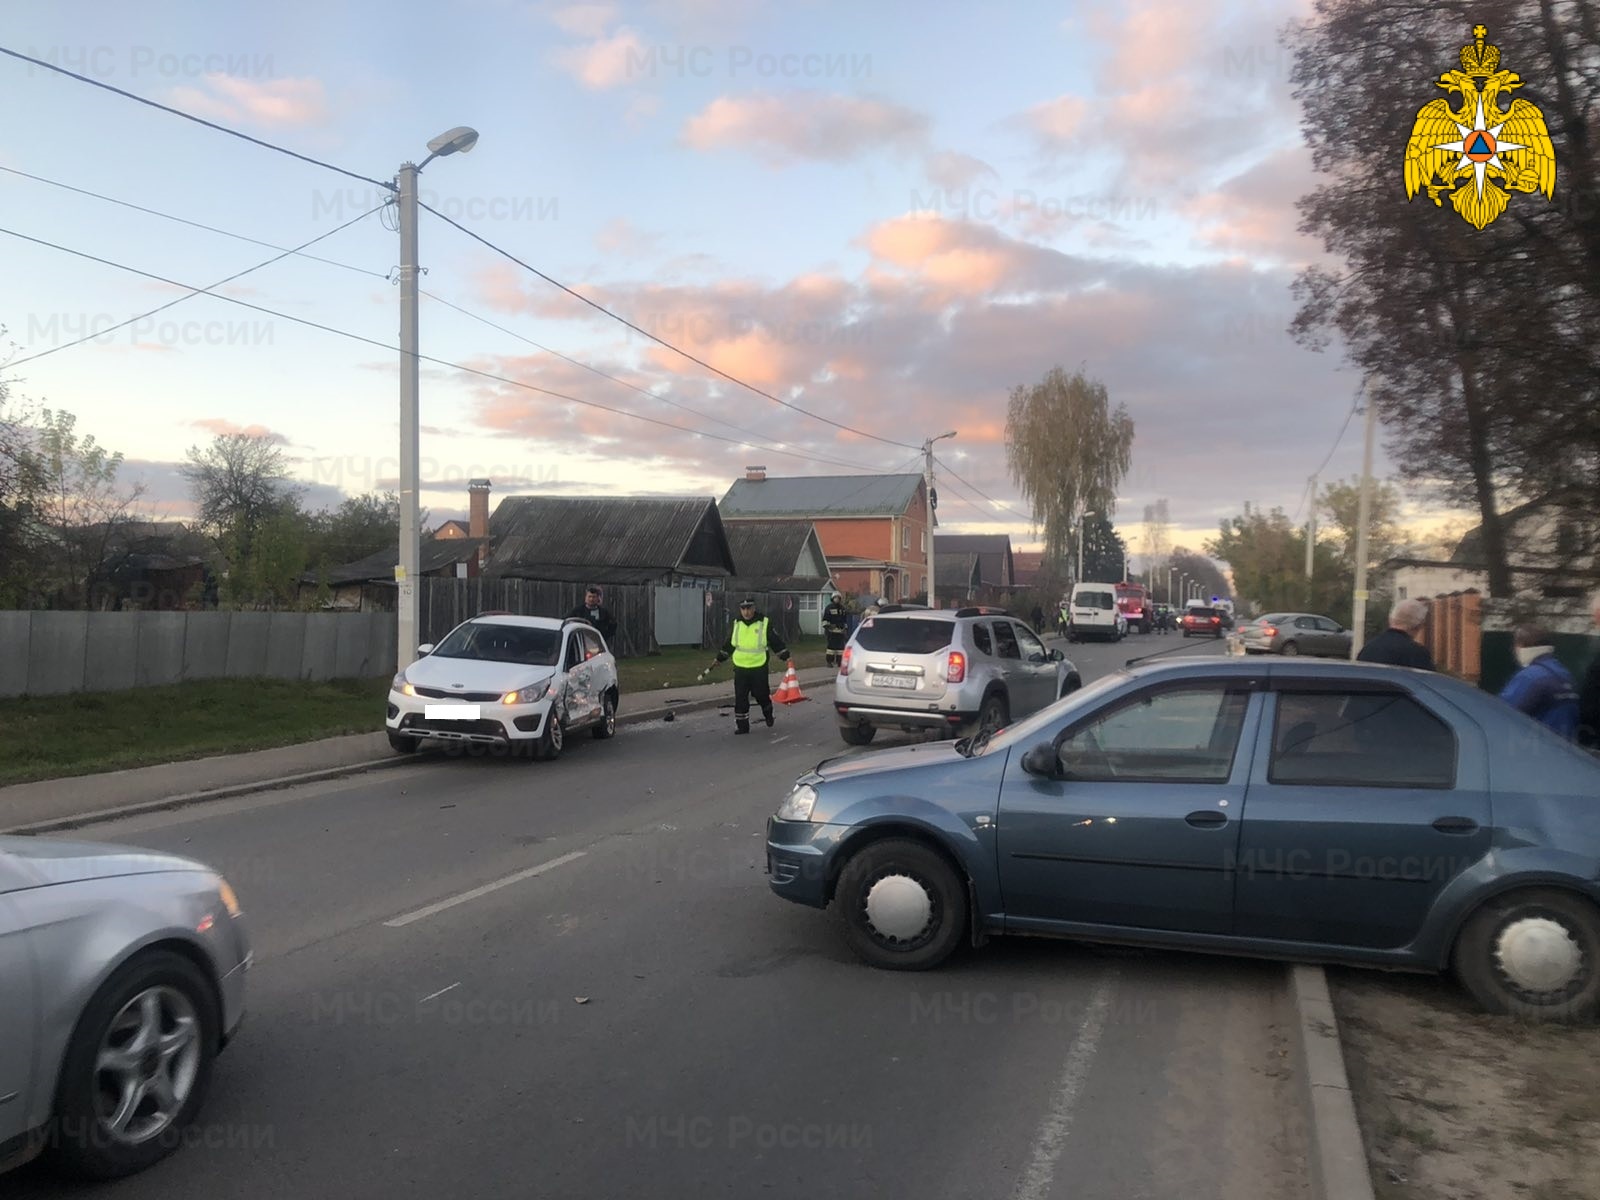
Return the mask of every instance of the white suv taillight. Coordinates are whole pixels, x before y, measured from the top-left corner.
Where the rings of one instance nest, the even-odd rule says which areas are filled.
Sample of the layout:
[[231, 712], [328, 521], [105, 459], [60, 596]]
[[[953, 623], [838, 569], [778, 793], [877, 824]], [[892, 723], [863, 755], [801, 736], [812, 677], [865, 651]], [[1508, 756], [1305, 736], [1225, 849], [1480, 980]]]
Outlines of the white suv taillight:
[[840, 661], [839, 672], [839, 676], [845, 676], [849, 674], [852, 651], [851, 647], [846, 647], [843, 653]]
[[963, 683], [965, 676], [966, 660], [963, 652], [953, 650], [948, 653], [946, 679], [950, 683]]

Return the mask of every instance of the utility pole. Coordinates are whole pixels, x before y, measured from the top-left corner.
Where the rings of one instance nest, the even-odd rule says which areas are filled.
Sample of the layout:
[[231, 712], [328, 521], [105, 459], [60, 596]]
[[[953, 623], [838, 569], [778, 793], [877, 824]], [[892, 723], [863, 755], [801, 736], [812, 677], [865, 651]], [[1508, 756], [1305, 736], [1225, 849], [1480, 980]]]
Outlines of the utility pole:
[[1364, 389], [1365, 425], [1362, 478], [1358, 509], [1355, 585], [1350, 658], [1355, 661], [1364, 643], [1368, 594], [1367, 561], [1372, 482], [1372, 464], [1376, 423], [1376, 412], [1370, 393]]
[[418, 577], [420, 565], [419, 454], [418, 200], [418, 168], [407, 160], [397, 173], [400, 245], [399, 281], [401, 309], [400, 322], [400, 520], [398, 564], [396, 569], [398, 645], [397, 671], [402, 671], [415, 660], [419, 643]]
[[955, 431], [949, 431], [936, 437], [925, 440], [922, 447], [925, 460], [925, 487], [928, 507], [927, 538], [927, 596], [929, 608], [939, 608], [935, 587], [935, 566], [936, 550], [934, 532], [936, 520], [936, 502], [933, 469], [934, 460], [933, 451], [933, 442], [957, 436]]
[[1310, 512], [1308, 520], [1308, 529], [1305, 570], [1308, 583], [1312, 579], [1314, 561], [1313, 552], [1316, 534], [1316, 514], [1318, 479], [1318, 475], [1312, 475], [1309, 481]]

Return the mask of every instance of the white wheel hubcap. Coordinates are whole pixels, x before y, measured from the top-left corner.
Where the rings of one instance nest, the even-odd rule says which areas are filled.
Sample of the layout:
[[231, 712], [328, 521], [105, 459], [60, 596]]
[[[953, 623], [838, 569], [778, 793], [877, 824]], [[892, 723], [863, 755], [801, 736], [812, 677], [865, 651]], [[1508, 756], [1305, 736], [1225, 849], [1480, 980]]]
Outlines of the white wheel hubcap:
[[1565, 927], [1557, 921], [1544, 917], [1529, 917], [1513, 921], [1503, 929], [1498, 939], [1495, 952], [1501, 970], [1515, 986], [1532, 993], [1549, 993], [1563, 991], [1577, 978], [1582, 968], [1582, 950]]
[[867, 918], [874, 931], [882, 937], [898, 941], [911, 941], [926, 930], [932, 917], [933, 900], [924, 886], [909, 876], [897, 874], [878, 879], [868, 891], [865, 904]]

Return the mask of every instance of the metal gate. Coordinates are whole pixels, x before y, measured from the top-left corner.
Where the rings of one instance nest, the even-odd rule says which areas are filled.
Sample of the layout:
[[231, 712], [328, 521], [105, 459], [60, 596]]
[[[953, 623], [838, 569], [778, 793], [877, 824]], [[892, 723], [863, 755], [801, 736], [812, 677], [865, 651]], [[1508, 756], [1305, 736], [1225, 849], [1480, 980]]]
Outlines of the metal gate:
[[653, 591], [655, 639], [659, 646], [680, 645], [700, 645], [702, 640], [707, 591], [696, 588], [655, 587]]

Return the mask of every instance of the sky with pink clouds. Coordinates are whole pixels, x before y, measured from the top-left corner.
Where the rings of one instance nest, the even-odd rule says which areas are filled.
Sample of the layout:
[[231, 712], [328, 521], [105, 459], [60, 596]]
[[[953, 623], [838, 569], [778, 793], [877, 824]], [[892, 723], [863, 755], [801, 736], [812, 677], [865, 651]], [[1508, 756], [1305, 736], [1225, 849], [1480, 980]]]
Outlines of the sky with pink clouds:
[[[422, 175], [422, 200], [645, 330], [794, 405], [757, 397], [597, 312], [423, 213], [422, 353], [601, 406], [591, 408], [433, 362], [422, 367], [424, 501], [437, 519], [465, 515], [465, 479], [487, 474], [499, 493], [720, 494], [750, 462], [782, 475], [914, 470], [915, 451], [845, 432], [800, 410], [912, 447], [943, 430], [940, 521], [956, 532], [1002, 532], [1034, 544], [1002, 450], [1007, 393], [1059, 364], [1098, 376], [1136, 422], [1135, 456], [1114, 517], [1135, 547], [1145, 504], [1166, 497], [1180, 538], [1194, 545], [1246, 502], [1293, 511], [1347, 418], [1358, 383], [1336, 349], [1314, 354], [1289, 339], [1290, 281], [1319, 250], [1296, 232], [1294, 201], [1312, 182], [1277, 31], [1303, 11], [1300, 0], [1175, 0], [986, 6], [687, 0], [565, 4], [502, 0], [108, 6], [77, 0], [12, 0], [1, 44], [381, 181], [458, 123], [481, 132], [474, 152], [433, 161]], [[12, 59], [0, 57], [0, 87], [12, 102], [0, 153], [0, 226], [193, 287], [208, 286], [381, 206], [383, 191]], [[395, 483], [398, 438], [396, 353], [200, 295], [142, 322], [7, 371], [17, 393], [78, 414], [80, 427], [124, 454], [158, 514], [183, 516], [189, 507], [175, 469], [187, 446], [242, 428], [278, 437], [315, 504]], [[396, 236], [377, 213], [289, 258], [220, 289], [223, 295], [390, 345], [397, 337]], [[15, 362], [180, 297], [172, 286], [3, 234], [0, 316]], [[1351, 422], [1323, 474], [1328, 480], [1360, 471], [1360, 422]], [[196, 228], [40, 181], [51, 180], [265, 243]]]

